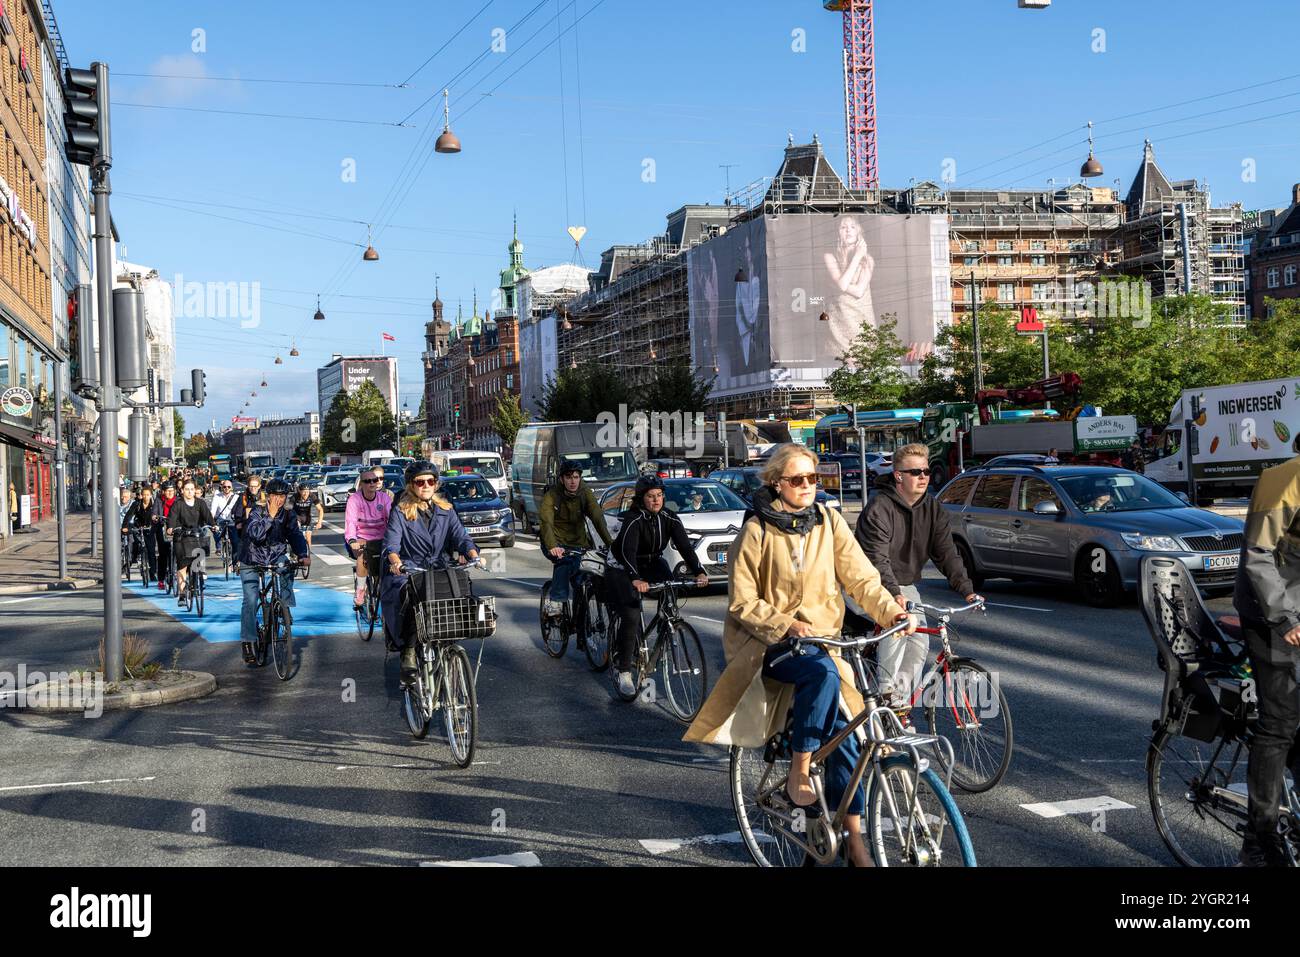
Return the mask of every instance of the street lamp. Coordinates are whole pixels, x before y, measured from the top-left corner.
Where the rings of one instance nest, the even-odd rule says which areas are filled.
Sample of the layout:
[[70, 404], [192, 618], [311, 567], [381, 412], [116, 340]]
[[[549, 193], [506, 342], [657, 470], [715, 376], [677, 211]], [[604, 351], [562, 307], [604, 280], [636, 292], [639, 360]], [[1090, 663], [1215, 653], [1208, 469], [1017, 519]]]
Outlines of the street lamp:
[[313, 316], [313, 321], [323, 321], [325, 317], [320, 307], [320, 296], [318, 293], [317, 300], [317, 308]]
[[1080, 172], [1080, 176], [1085, 179], [1100, 176], [1103, 172], [1103, 167], [1096, 159], [1093, 152], [1093, 122], [1089, 120], [1088, 125], [1089, 153], [1088, 157], [1081, 167]]
[[372, 227], [368, 223], [368, 243], [363, 255], [363, 261], [371, 262], [379, 260], [379, 255], [372, 245]]
[[449, 91], [444, 88], [444, 129], [435, 143], [435, 153], [459, 153], [462, 149], [460, 141], [450, 129], [449, 122]]

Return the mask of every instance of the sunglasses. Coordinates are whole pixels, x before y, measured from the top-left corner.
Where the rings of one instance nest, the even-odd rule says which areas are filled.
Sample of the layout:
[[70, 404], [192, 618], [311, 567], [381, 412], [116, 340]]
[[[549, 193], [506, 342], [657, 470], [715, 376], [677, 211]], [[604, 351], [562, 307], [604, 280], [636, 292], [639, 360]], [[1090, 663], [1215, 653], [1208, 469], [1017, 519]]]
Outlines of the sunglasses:
[[412, 480], [412, 485], [419, 488], [426, 487], [436, 486], [439, 481], [435, 478], [416, 478]]
[[903, 469], [897, 470], [902, 474], [906, 474], [913, 477], [930, 476], [932, 471], [929, 467], [924, 468]]
[[780, 480], [787, 483], [794, 488], [799, 488], [816, 484], [817, 478], [815, 473], [808, 473], [804, 474], [789, 476], [783, 476]]
[[382, 480], [378, 478], [366, 478], [361, 480], [363, 484], [376, 484], [381, 482]]

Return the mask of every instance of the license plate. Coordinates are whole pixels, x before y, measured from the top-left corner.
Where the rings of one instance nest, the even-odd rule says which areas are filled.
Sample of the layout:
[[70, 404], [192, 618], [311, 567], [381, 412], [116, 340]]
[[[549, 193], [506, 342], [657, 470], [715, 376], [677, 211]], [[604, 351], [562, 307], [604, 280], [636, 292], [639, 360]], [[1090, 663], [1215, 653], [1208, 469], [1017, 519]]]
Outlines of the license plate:
[[1235, 554], [1216, 556], [1207, 556], [1203, 558], [1203, 570], [1208, 571], [1217, 570], [1234, 569], [1239, 567], [1240, 554]]
[[715, 559], [715, 563], [721, 565], [727, 562], [727, 550], [723, 550], [718, 552]]

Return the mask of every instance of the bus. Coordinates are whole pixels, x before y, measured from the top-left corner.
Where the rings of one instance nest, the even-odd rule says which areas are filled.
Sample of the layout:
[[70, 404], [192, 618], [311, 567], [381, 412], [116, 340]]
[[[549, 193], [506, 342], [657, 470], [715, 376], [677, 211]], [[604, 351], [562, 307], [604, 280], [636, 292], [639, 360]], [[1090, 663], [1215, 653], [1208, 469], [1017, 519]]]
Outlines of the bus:
[[274, 467], [274, 455], [269, 452], [245, 452], [236, 457], [236, 466], [239, 474], [244, 477], [254, 473], [261, 473]]
[[[920, 441], [923, 408], [893, 410], [861, 411], [857, 413], [856, 426], [864, 430], [865, 451], [892, 455], [895, 449], [906, 444]], [[848, 413], [836, 413], [822, 417], [815, 425], [812, 447], [818, 454], [836, 452], [858, 452], [859, 434], [851, 423]]]
[[231, 455], [222, 453], [208, 456], [207, 461], [210, 472], [215, 479], [219, 481], [223, 481], [231, 479], [232, 475], [231, 468]]

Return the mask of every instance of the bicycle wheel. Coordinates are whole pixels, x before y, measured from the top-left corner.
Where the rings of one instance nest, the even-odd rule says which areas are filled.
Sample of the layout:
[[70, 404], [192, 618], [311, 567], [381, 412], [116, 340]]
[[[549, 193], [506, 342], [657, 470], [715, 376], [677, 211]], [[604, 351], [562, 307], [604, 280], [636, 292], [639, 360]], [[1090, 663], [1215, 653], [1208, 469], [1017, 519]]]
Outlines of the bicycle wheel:
[[[360, 639], [368, 642], [373, 635], [375, 624], [375, 610], [377, 599], [370, 586], [374, 580], [367, 579], [366, 600], [359, 606], [354, 605], [354, 611], [357, 632]], [[354, 574], [354, 597], [358, 580]]]
[[142, 545], [141, 553], [139, 557], [139, 571], [140, 583], [142, 587], [147, 588], [150, 584], [149, 580], [148, 565]]
[[442, 655], [443, 686], [442, 705], [445, 731], [454, 762], [461, 768], [466, 768], [472, 763], [477, 737], [477, 703], [473, 671], [468, 655], [459, 644], [449, 643]]
[[429, 691], [432, 685], [432, 675], [427, 661], [424, 656], [424, 647], [418, 647], [419, 657], [415, 680], [403, 689], [405, 716], [412, 736], [419, 741], [425, 738], [430, 728], [432, 715], [429, 705]]
[[774, 792], [778, 793], [784, 788], [790, 767], [788, 754], [778, 754], [771, 743], [764, 749], [731, 747], [729, 778], [732, 801], [743, 842], [756, 865], [763, 867], [805, 867], [806, 851], [792, 836], [794, 828], [793, 816], [783, 808], [789, 803], [779, 798], [780, 806], [775, 806], [768, 796]]
[[962, 816], [951, 794], [933, 769], [928, 768], [918, 775], [910, 754], [895, 754], [883, 760], [872, 780], [867, 809], [866, 835], [876, 866], [908, 867], [977, 866], [974, 850]]
[[693, 721], [703, 704], [707, 690], [707, 667], [701, 642], [694, 628], [684, 621], [675, 621], [670, 627], [667, 637], [667, 646], [660, 650], [660, 674], [670, 708], [679, 719], [686, 723]]
[[610, 614], [594, 589], [589, 587], [585, 590], [584, 607], [581, 616], [581, 625], [585, 634], [585, 653], [590, 666], [595, 672], [604, 672], [610, 665]]
[[202, 572], [193, 573], [194, 605], [197, 616], [201, 618], [203, 616], [204, 608], [205, 576]]
[[1182, 723], [1174, 718], [1157, 731], [1147, 754], [1148, 794], [1158, 833], [1181, 865], [1223, 867], [1236, 865], [1247, 825], [1247, 749], [1242, 741], [1203, 742], [1182, 736], [1176, 730]]
[[554, 658], [562, 657], [567, 647], [569, 636], [560, 619], [548, 617], [545, 612], [545, 607], [551, 592], [551, 582], [545, 582], [542, 588], [541, 594], [540, 619], [543, 645], [548, 655]]
[[271, 618], [272, 634], [270, 634], [272, 655], [277, 675], [281, 681], [288, 681], [296, 671], [291, 623], [287, 608], [277, 602], [272, 609]]
[[[939, 671], [921, 693], [929, 733], [946, 737], [953, 746], [955, 763], [951, 779], [952, 785], [976, 794], [989, 790], [1002, 779], [1010, 763], [1013, 747], [1013, 728], [1008, 706], [997, 679], [985, 668], [970, 660], [953, 661], [947, 673]], [[936, 749], [936, 755], [942, 755], [941, 749]]]

